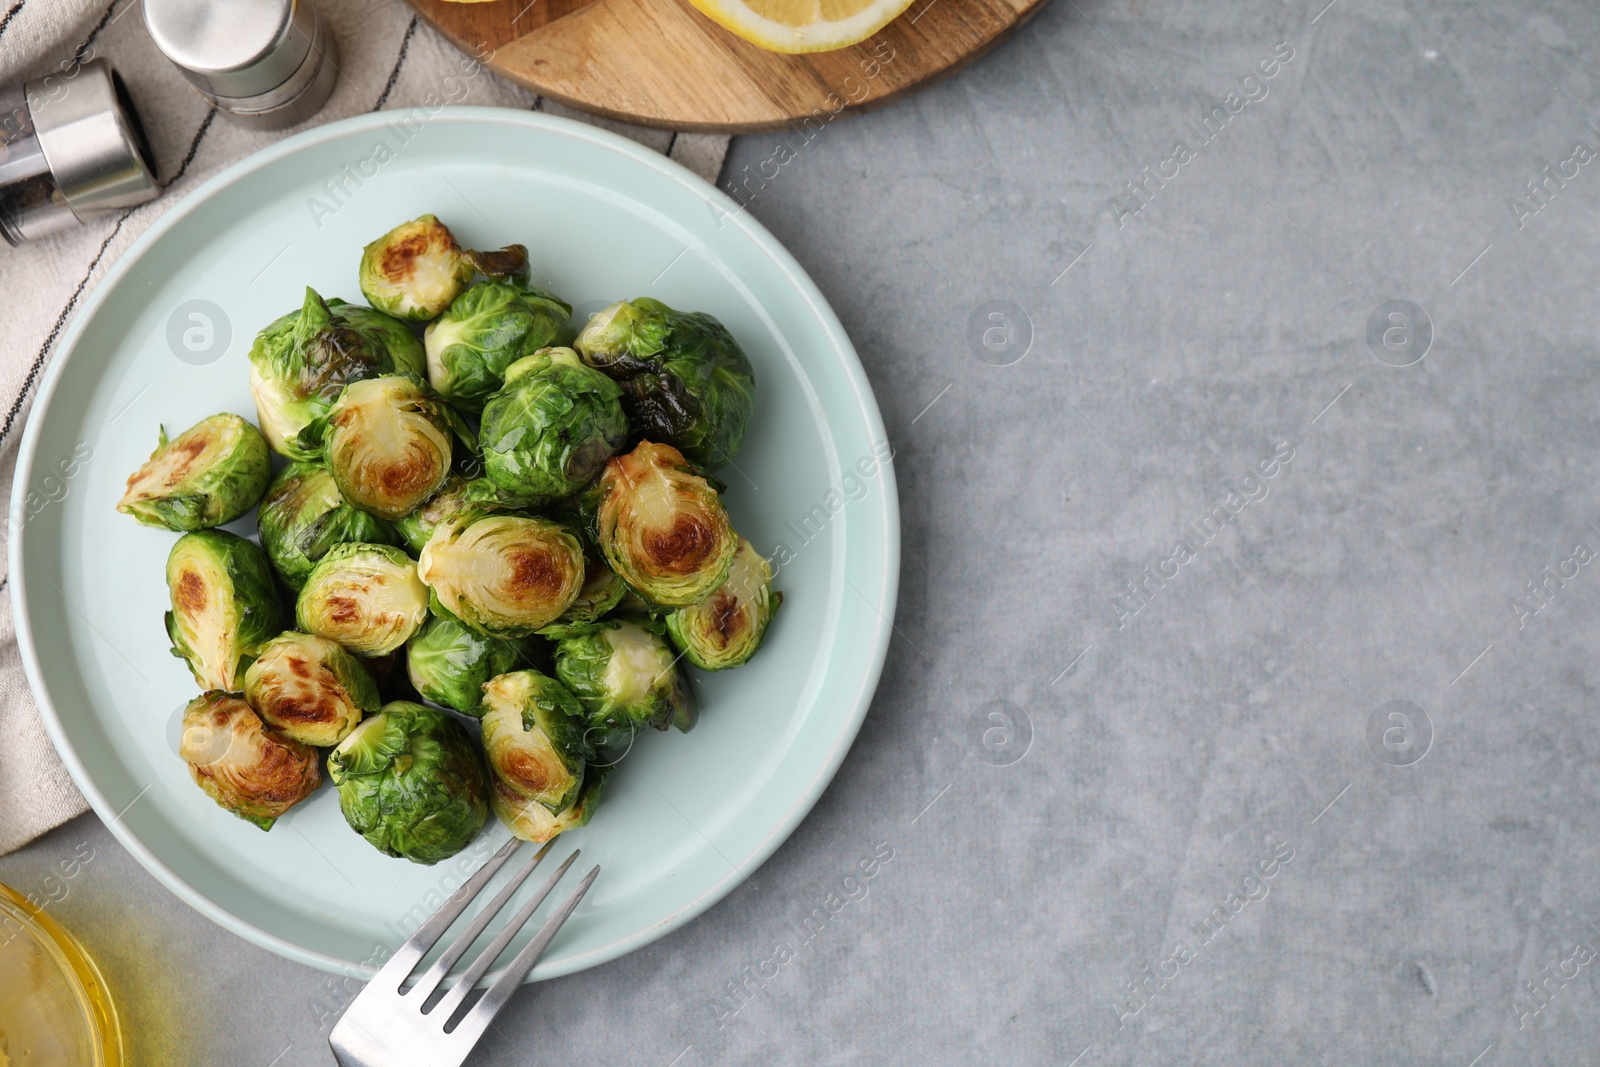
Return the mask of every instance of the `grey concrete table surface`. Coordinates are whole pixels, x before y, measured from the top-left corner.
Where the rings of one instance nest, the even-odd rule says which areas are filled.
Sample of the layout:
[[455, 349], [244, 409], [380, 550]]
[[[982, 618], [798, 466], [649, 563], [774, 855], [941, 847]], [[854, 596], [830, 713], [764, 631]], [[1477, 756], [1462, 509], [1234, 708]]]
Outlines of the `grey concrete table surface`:
[[[1600, 13], [1582, 0], [1273, 3], [1058, 0], [1016, 37], [961, 75], [878, 113], [737, 141], [726, 177], [813, 274], [860, 348], [895, 447], [905, 535], [900, 610], [885, 674], [858, 743], [812, 816], [751, 881], [697, 922], [626, 959], [522, 992], [481, 1051], [482, 1064], [1284, 1064], [1565, 1064], [1596, 1062], [1600, 831], [1596, 645], [1600, 638], [1600, 403], [1595, 280], [1600, 267], [1600, 102], [1592, 74]], [[348, 991], [226, 934], [165, 893], [89, 817], [0, 862], [0, 879], [32, 891], [77, 849], [93, 855], [53, 908], [105, 962], [141, 1064], [324, 1065], [326, 1028]], [[845, 882], [873, 854], [890, 857], [869, 883]]]

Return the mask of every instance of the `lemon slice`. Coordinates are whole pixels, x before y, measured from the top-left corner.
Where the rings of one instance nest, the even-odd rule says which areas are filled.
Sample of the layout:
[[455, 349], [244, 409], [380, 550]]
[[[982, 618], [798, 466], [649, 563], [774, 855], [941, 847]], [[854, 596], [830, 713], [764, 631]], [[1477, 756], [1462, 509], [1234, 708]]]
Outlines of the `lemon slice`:
[[793, 54], [834, 50], [858, 43], [872, 36], [907, 9], [913, 0], [688, 0], [694, 7], [729, 31], [763, 48], [776, 52]]

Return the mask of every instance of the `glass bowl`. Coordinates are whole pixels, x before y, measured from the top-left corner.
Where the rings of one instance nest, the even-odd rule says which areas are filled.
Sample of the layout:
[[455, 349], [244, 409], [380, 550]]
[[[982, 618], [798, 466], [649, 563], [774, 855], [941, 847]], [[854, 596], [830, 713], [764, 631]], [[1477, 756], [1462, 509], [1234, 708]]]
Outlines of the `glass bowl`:
[[0, 883], [0, 1067], [124, 1067], [121, 1035], [115, 1007], [99, 970], [74, 937], [19, 894]]

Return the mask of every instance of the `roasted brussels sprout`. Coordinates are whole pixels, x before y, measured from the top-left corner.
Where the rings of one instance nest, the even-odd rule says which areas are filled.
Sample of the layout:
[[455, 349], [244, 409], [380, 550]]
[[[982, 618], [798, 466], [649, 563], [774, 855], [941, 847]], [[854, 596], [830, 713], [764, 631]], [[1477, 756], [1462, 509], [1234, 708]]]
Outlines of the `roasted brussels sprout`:
[[310, 746], [327, 747], [337, 744], [357, 726], [365, 713], [377, 711], [381, 704], [376, 683], [358, 660], [337, 643], [314, 635], [287, 631], [266, 644], [244, 675], [244, 695], [261, 719], [288, 738]]
[[444, 403], [430, 396], [419, 382], [404, 376], [386, 376], [355, 382], [345, 387], [328, 414], [323, 455], [341, 493], [350, 504], [391, 521], [407, 515], [439, 490], [451, 471], [454, 425]]
[[416, 573], [431, 590], [434, 607], [486, 635], [511, 638], [527, 636], [561, 616], [575, 600], [584, 582], [584, 560], [580, 542], [570, 530], [550, 520], [516, 514], [490, 514], [468, 509], [438, 526], [421, 552]]
[[772, 570], [766, 559], [746, 540], [741, 537], [738, 551], [727, 578], [709, 597], [697, 604], [677, 609], [666, 616], [666, 626], [673, 643], [694, 666], [709, 671], [738, 667], [747, 662], [760, 646], [769, 623], [782, 602], [782, 593], [771, 590]]
[[209, 691], [190, 702], [183, 716], [179, 751], [197, 785], [220, 806], [267, 831], [278, 817], [316, 790], [320, 780], [316, 751], [267, 727], [243, 698], [220, 691]]
[[486, 478], [507, 498], [526, 505], [544, 504], [573, 494], [588, 484], [627, 437], [628, 424], [620, 403], [621, 390], [608, 377], [583, 364], [570, 348], [550, 348], [516, 361], [506, 372], [505, 384], [484, 406], [480, 434]]
[[508, 367], [519, 359], [549, 346], [568, 344], [573, 336], [570, 326], [571, 307], [548, 293], [510, 281], [490, 280], [471, 285], [454, 300], [444, 314], [426, 328], [424, 339], [430, 385], [442, 396], [469, 410], [479, 408], [487, 397], [501, 387]]
[[164, 429], [149, 460], [127, 480], [127, 489], [116, 509], [146, 524], [182, 532], [221, 525], [247, 513], [261, 498], [271, 474], [269, 447], [258, 430], [241, 417], [227, 413], [210, 416], [169, 442]]
[[383, 853], [430, 865], [456, 854], [476, 836], [486, 819], [488, 786], [482, 763], [465, 728], [447, 713], [408, 701], [394, 701], [366, 720], [328, 755], [328, 772], [339, 791], [341, 809], [349, 825]]
[[473, 716], [481, 714], [482, 686], [491, 678], [510, 671], [525, 659], [522, 650], [515, 641], [481, 635], [455, 619], [432, 617], [407, 643], [407, 667], [412, 684], [423, 698]]
[[251, 542], [223, 530], [201, 530], [185, 534], [173, 545], [166, 563], [166, 577], [172, 606], [164, 619], [174, 655], [186, 660], [201, 690], [238, 691], [243, 672], [262, 646], [283, 629], [281, 607], [268, 562], [261, 549]]
[[338, 299], [325, 301], [309, 287], [302, 308], [281, 317], [258, 333], [249, 354], [251, 365], [250, 382], [261, 429], [272, 449], [295, 459], [311, 459], [320, 452], [320, 422], [347, 383], [381, 375], [402, 374], [424, 377], [427, 361], [421, 345], [405, 325], [369, 308], [350, 305]]
[[526, 248], [514, 244], [495, 252], [479, 252], [462, 249], [448, 228], [431, 213], [398, 226], [365, 247], [359, 269], [359, 286], [373, 308], [409, 322], [426, 322], [445, 311], [477, 273], [493, 276], [525, 276], [527, 260]]
[[705, 598], [725, 580], [739, 544], [717, 491], [671, 446], [644, 441], [637, 445], [632, 452], [610, 459], [592, 496], [596, 537], [610, 567], [644, 600], [658, 607], [689, 606]]
[[312, 570], [300, 592], [296, 606], [297, 625], [303, 631], [330, 639], [361, 656], [382, 656], [400, 647], [420, 628], [428, 613], [428, 588], [419, 580], [416, 564], [398, 548], [386, 545], [347, 543], [333, 546]]
[[647, 725], [663, 730], [674, 723], [687, 732], [693, 722], [694, 706], [687, 684], [676, 667], [676, 657], [661, 637], [636, 621], [615, 619], [601, 622], [595, 630], [563, 638], [555, 649], [556, 676], [583, 704], [593, 746], [610, 751], [626, 747], [636, 730]]
[[732, 460], [741, 447], [754, 408], [754, 379], [750, 362], [727, 329], [710, 314], [676, 311], [657, 300], [642, 298], [615, 303], [593, 315], [573, 343], [586, 362], [618, 380], [624, 389], [623, 405], [635, 432], [645, 439], [672, 444], [694, 463], [714, 471]]
[[296, 460], [276, 477], [262, 502], [258, 518], [262, 546], [286, 584], [298, 592], [314, 566], [334, 544], [355, 542], [379, 544], [395, 543], [397, 536], [390, 523], [346, 503], [329, 471], [319, 463]]
[[584, 708], [558, 681], [534, 670], [524, 670], [500, 675], [484, 685], [482, 700], [482, 739], [492, 778], [517, 796], [544, 806], [553, 815], [569, 807], [580, 791], [587, 759], [594, 753], [585, 735]]
[[500, 507], [498, 491], [485, 479], [465, 479], [460, 474], [452, 473], [438, 492], [415, 510], [395, 523], [396, 530], [414, 555], [420, 552], [438, 525], [470, 506], [480, 510], [494, 510]]
[[589, 822], [600, 799], [611, 767], [590, 765], [586, 769], [582, 786], [573, 804], [559, 814], [552, 814], [544, 805], [524, 797], [497, 777], [491, 775], [491, 809], [516, 838], [537, 843], [543, 843], [564, 832], [584, 826]]
[[577, 597], [556, 621], [538, 630], [540, 636], [557, 639], [585, 630], [617, 606], [628, 593], [626, 585], [607, 565], [598, 550], [585, 541], [583, 546], [585, 563], [584, 581]]

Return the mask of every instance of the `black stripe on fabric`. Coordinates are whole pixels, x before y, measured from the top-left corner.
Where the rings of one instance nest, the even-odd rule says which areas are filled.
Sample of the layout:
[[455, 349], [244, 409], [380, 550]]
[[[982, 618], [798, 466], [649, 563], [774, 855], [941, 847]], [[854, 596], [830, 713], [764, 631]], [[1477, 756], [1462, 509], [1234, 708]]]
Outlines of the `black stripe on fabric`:
[[22, 10], [25, 6], [27, 0], [18, 0], [6, 13], [3, 18], [0, 18], [0, 36], [3, 36], [6, 31], [13, 20]]
[[402, 40], [394, 66], [389, 75], [382, 93], [371, 110], [375, 112], [381, 110], [387, 102], [395, 87], [408, 53], [411, 42], [419, 23], [419, 16], [413, 15]]
[[53, 327], [32, 363], [29, 372], [0, 429], [0, 448], [8, 443], [12, 430], [30, 395], [46, 359], [71, 313], [109, 247], [131, 214], [131, 210], [123, 214], [105, 239], [67, 302], [56, 319]]
[[86, 59], [89, 48], [102, 30], [110, 22], [118, 0], [112, 0], [99, 21], [76, 50], [74, 54], [74, 62], [81, 63]]
[[187, 153], [173, 177], [166, 182], [163, 188], [169, 187], [182, 178], [195, 158], [203, 140], [217, 115], [217, 109], [213, 108], [207, 114], [197, 129]]
[[664, 154], [670, 158], [679, 135], [678, 131], [674, 131], [667, 147]]

